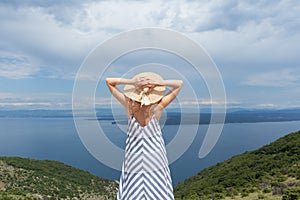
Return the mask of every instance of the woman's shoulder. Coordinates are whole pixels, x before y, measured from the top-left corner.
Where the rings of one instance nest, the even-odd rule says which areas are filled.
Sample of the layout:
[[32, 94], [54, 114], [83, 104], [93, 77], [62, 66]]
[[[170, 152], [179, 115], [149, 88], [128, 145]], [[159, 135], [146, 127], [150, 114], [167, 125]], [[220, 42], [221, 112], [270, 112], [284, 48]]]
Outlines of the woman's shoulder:
[[156, 115], [154, 116], [158, 119], [160, 119], [160, 117], [162, 113], [164, 108], [159, 103], [155, 103], [157, 104], [153, 104], [151, 107], [150, 112], [151, 115]]

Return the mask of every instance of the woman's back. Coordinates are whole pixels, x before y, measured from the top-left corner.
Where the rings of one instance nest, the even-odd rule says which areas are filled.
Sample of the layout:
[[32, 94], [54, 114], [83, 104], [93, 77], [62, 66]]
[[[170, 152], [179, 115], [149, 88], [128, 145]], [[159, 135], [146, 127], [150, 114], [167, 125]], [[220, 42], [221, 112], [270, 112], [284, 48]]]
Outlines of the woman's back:
[[[122, 167], [117, 200], [122, 200], [169, 200], [174, 200], [172, 182], [168, 165], [167, 154], [160, 126], [159, 125], [159, 120], [164, 108], [174, 99], [181, 89], [182, 81], [178, 80], [167, 80], [159, 79], [153, 80], [151, 77], [159, 77], [159, 75], [152, 73], [142, 73], [132, 79], [112, 78], [107, 78], [106, 81], [110, 91], [115, 97], [125, 108], [128, 118], [128, 126], [125, 151], [125, 155]], [[126, 84], [123, 93], [115, 86], [118, 84]], [[164, 96], [165, 86], [173, 88]], [[150, 78], [145, 76], [150, 74]]]

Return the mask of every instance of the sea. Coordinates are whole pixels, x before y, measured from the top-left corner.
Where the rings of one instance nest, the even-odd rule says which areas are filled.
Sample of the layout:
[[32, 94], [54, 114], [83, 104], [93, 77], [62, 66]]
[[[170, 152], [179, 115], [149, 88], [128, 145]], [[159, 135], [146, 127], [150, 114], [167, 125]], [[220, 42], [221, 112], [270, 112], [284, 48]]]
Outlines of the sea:
[[[56, 160], [75, 167], [89, 172], [95, 175], [112, 180], [118, 180], [120, 175], [120, 171], [112, 168], [99, 161], [90, 153], [81, 140], [72, 117], [60, 118], [26, 117], [20, 118], [0, 118], [0, 156], [17, 156], [27, 158], [43, 160]], [[198, 153], [208, 128], [209, 124], [203, 124], [199, 125], [195, 138], [185, 152], [176, 160], [170, 164], [171, 174], [174, 186], [189, 177], [195, 175], [203, 169], [230, 158], [236, 155], [259, 148], [276, 140], [292, 132], [300, 130], [300, 121], [287, 121], [283, 122], [268, 122], [246, 123], [225, 123], [218, 141], [210, 153], [203, 158], [198, 158]], [[82, 119], [82, 122], [93, 123], [99, 123], [107, 137], [114, 144], [124, 149], [125, 145], [126, 135], [122, 129], [110, 120], [92, 120]], [[164, 125], [162, 129], [163, 135], [166, 145], [169, 144], [178, 132], [179, 125]], [[197, 125], [185, 124], [187, 130], [194, 130]], [[119, 158], [113, 158], [123, 160], [122, 156]], [[103, 152], [103, 154], [109, 154], [109, 152]], [[91, 130], [92, 132], [98, 130]]]

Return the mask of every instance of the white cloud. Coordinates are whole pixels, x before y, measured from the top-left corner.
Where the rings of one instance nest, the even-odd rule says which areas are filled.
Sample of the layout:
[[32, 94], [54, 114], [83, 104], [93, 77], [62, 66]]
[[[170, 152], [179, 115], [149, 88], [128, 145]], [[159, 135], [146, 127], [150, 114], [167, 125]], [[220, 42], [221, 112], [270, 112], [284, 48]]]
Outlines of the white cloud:
[[[72, 80], [85, 56], [98, 44], [121, 32], [142, 27], [158, 27], [169, 28], [187, 34], [205, 47], [216, 62], [223, 76], [226, 86], [238, 85], [242, 82], [242, 86], [249, 85], [289, 88], [298, 84], [297, 68], [299, 67], [300, 37], [300, 27], [299, 14], [300, 4], [298, 0], [254, 1], [238, 1], [234, 0], [224, 1], [164, 1], [160, 0], [138, 1], [62, 1], [54, 2], [39, 0], [28, 0], [20, 1], [0, 1], [0, 24], [1, 28], [0, 35], [0, 76], [13, 79], [45, 76], [47, 78]], [[258, 105], [254, 101], [266, 104], [271, 103], [253, 93], [243, 90], [246, 88], [239, 88], [234, 91], [234, 98], [245, 103], [249, 100], [243, 96], [253, 96], [253, 101], [248, 104]], [[283, 101], [283, 97], [276, 100], [276, 105]], [[116, 74], [123, 72], [116, 70]], [[80, 77], [84, 80], [88, 77]], [[48, 102], [41, 99], [40, 102]], [[58, 100], [52, 100], [59, 102], [65, 102]], [[272, 93], [273, 97], [278, 94]], [[228, 91], [232, 92], [230, 87]]]
[[39, 69], [37, 66], [33, 66], [27, 58], [22, 56], [16, 55], [8, 55], [4, 56], [0, 54], [0, 77], [2, 77], [14, 79], [18, 79], [29, 78], [33, 75], [39, 71]]
[[140, 27], [147, 27], [152, 26], [170, 28], [186, 33], [194, 38], [208, 49], [213, 58], [229, 63], [233, 62], [241, 65], [246, 62], [265, 62], [289, 60], [295, 61], [298, 57], [299, 47], [296, 42], [300, 40], [299, 29], [300, 25], [298, 9], [300, 5], [297, 1], [282, 0], [277, 2], [269, 1], [250, 3], [243, 1], [132, 1], [86, 1], [82, 4], [78, 1], [67, 3], [54, 3], [39, 1], [28, 1], [18, 4], [14, 1], [10, 3], [0, 4], [1, 48], [8, 52], [18, 52], [30, 58], [34, 66], [42, 66], [52, 73], [49, 77], [56, 78], [74, 77], [74, 74], [89, 51], [101, 42], [120, 32]]
[[62, 93], [18, 93], [4, 92], [0, 92], [0, 108], [3, 109], [29, 109], [27, 108], [34, 109], [70, 109], [71, 107], [71, 100], [70, 102], [71, 97], [70, 94]]
[[6, 98], [10, 98], [15, 96], [15, 94], [8, 92], [0, 92], [0, 100]]
[[273, 71], [261, 73], [249, 76], [246, 80], [241, 83], [245, 85], [256, 86], [277, 87], [281, 87], [294, 86], [299, 85], [300, 75], [300, 74], [296, 74], [298, 73], [293, 70], [289, 69], [286, 69], [278, 71]]
[[30, 60], [33, 66], [40, 66], [42, 70], [46, 70], [58, 76], [62, 76], [69, 73], [73, 73], [77, 69], [87, 53], [98, 43], [104, 38], [102, 32], [98, 32], [94, 34], [83, 34], [77, 29], [71, 26], [63, 25], [53, 17], [54, 16], [46, 12], [43, 8], [37, 7], [21, 7], [17, 9], [9, 7], [0, 7], [0, 21], [1, 29], [0, 36], [1, 40], [0, 45], [1, 51], [13, 54], [21, 54], [31, 59]]

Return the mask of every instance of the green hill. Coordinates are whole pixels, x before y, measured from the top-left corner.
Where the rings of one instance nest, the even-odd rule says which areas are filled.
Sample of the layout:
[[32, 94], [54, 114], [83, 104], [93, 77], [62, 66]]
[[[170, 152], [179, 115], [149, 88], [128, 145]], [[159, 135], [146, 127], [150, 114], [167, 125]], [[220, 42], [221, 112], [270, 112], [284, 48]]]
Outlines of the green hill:
[[[178, 184], [174, 189], [176, 200], [185, 199], [189, 200], [198, 199], [204, 200], [213, 199], [246, 199], [253, 200], [258, 199], [279, 200], [295, 200], [300, 199], [300, 131], [288, 135], [276, 141], [257, 150], [242, 154], [208, 168]], [[118, 183], [95, 176], [87, 172], [66, 165], [58, 161], [36, 160], [14, 157], [0, 157], [0, 200], [16, 199], [20, 200], [41, 199], [45, 200], [56, 199], [115, 199], [117, 191]]]
[[273, 200], [277, 199], [290, 200], [295, 200], [300, 199], [300, 131], [285, 136], [272, 143], [254, 151], [244, 153], [205, 169], [196, 175], [185, 180], [177, 185], [174, 189], [176, 199], [201, 199], [205, 200], [210, 199], [268, 199]]
[[117, 191], [118, 183], [114, 181], [107, 180], [93, 175], [85, 171], [80, 170], [56, 161], [40, 160], [35, 160], [16, 157], [0, 157], [0, 199], [29, 199], [44, 199], [42, 200], [52, 199], [115, 199]]

